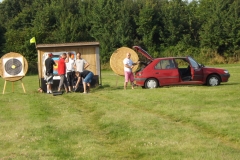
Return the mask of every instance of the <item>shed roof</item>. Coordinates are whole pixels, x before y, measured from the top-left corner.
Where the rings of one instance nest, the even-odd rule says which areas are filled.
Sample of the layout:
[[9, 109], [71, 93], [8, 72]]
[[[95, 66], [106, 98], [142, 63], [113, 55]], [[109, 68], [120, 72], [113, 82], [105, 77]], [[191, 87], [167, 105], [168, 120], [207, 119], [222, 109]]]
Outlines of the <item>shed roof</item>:
[[66, 43], [50, 44], [37, 44], [36, 46], [37, 50], [39, 48], [47, 48], [62, 47], [70, 47], [85, 46], [97, 46], [101, 43], [97, 42], [76, 42], [72, 43]]

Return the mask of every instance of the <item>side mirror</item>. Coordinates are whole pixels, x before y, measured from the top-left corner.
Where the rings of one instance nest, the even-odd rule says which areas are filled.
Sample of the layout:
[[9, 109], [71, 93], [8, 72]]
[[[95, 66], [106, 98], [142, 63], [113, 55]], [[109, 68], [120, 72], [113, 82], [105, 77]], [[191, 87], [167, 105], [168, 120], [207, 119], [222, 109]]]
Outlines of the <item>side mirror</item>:
[[200, 67], [205, 67], [204, 64], [199, 64]]

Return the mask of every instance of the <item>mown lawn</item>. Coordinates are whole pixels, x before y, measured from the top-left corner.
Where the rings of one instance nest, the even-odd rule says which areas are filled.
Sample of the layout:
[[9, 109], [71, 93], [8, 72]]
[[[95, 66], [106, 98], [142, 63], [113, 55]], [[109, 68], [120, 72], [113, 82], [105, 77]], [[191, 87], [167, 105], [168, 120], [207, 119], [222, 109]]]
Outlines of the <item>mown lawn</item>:
[[[235, 160], [240, 159], [240, 75], [240, 64], [233, 65], [223, 65], [219, 66], [229, 70], [231, 75], [229, 82], [223, 83], [219, 86], [215, 87], [201, 86], [181, 86], [163, 87], [155, 89], [143, 89], [139, 87], [133, 90], [123, 90], [123, 77], [117, 76], [111, 71], [102, 71], [102, 86], [93, 89], [91, 93], [86, 95], [79, 93], [64, 94], [60, 96], [54, 96], [47, 94], [42, 94], [37, 92], [38, 86], [38, 76], [25, 76], [23, 80], [27, 94], [24, 93], [20, 82], [14, 82], [14, 93], [12, 93], [12, 83], [8, 81], [5, 93], [0, 95], [0, 160], [20, 159], [84, 159], [157, 159], [195, 159], [214, 160], [218, 159], [231, 160]], [[4, 83], [4, 79], [0, 78], [0, 89], [3, 89]]]

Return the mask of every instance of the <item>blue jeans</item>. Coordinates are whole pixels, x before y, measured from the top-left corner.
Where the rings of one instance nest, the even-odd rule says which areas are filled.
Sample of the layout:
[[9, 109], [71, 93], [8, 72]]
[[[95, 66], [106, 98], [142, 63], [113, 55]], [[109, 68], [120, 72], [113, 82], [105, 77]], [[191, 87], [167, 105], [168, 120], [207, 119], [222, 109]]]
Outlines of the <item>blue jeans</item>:
[[91, 71], [89, 74], [88, 72], [88, 75], [84, 78], [83, 82], [87, 83], [91, 83], [92, 79], [94, 75]]

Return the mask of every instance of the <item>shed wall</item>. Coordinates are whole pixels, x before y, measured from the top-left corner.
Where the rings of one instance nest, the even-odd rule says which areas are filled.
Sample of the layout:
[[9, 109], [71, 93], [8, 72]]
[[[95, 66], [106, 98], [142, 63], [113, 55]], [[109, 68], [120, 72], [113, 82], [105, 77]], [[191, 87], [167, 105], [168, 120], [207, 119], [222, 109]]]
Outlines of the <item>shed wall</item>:
[[96, 75], [100, 75], [100, 70], [99, 47], [97, 46], [84, 46], [82, 47], [62, 47], [44, 48], [39, 48], [38, 51], [38, 63], [39, 77], [43, 78], [45, 76], [43, 75], [42, 74], [42, 66], [43, 62], [42, 58], [44, 53], [47, 52], [51, 52], [74, 51], [77, 53], [79, 52], [83, 55], [81, 57], [87, 61], [90, 64], [88, 68], [86, 69], [91, 71]]

